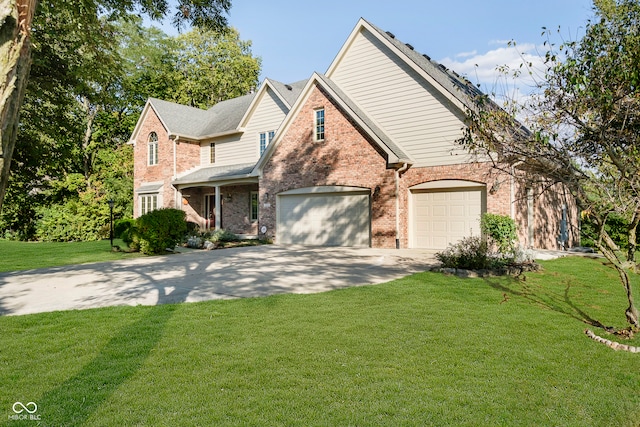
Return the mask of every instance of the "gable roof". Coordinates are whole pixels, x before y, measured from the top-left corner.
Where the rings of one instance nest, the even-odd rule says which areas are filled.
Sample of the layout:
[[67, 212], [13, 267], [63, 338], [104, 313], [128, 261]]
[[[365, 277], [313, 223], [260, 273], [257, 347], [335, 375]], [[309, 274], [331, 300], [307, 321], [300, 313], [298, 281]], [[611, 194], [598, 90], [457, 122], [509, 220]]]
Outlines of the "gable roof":
[[239, 121], [239, 126], [243, 126], [246, 125], [249, 119], [269, 89], [281, 100], [286, 107], [288, 112], [291, 108], [307, 83], [307, 80], [303, 80], [290, 84], [285, 84], [272, 79], [266, 78], [257, 91], [250, 105], [246, 109], [243, 115]]
[[461, 109], [467, 108], [477, 110], [476, 99], [485, 95], [473, 83], [451, 70], [431, 59], [428, 55], [422, 54], [414, 49], [414, 47], [397, 39], [391, 32], [385, 31], [367, 21], [361, 17], [354, 29], [336, 57], [327, 70], [326, 75], [330, 77], [333, 71], [338, 65], [346, 53], [353, 41], [360, 32], [365, 29], [393, 51], [399, 58], [416, 71]]
[[166, 129], [169, 135], [188, 140], [201, 140], [238, 132], [242, 132], [242, 127], [259, 101], [260, 94], [270, 87], [289, 109], [292, 106], [306, 84], [307, 80], [303, 80], [289, 84], [282, 83], [271, 79], [265, 79], [259, 90], [255, 93], [250, 94], [219, 102], [207, 110], [175, 103], [154, 98], [149, 98], [134, 130], [130, 139], [130, 143], [134, 143], [143, 121], [149, 109], [153, 109]]
[[251, 175], [258, 175], [279, 144], [282, 137], [286, 132], [291, 123], [295, 120], [299, 111], [306, 101], [314, 87], [319, 86], [337, 103], [344, 113], [356, 123], [373, 141], [386, 155], [388, 164], [407, 163], [413, 163], [413, 161], [394, 143], [392, 139], [369, 118], [337, 85], [324, 75], [318, 73], [314, 73], [305, 86], [297, 100], [282, 124], [277, 131], [272, 142], [267, 147], [261, 158], [257, 162]]

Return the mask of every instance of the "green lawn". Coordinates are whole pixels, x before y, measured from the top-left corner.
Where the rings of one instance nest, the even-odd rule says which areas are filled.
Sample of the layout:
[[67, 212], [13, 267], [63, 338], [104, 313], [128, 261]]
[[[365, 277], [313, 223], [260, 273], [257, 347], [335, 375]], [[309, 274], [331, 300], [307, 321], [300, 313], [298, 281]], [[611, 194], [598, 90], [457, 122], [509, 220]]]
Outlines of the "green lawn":
[[[545, 263], [545, 273], [530, 274], [523, 283], [504, 278], [464, 279], [426, 272], [381, 285], [354, 288], [313, 295], [286, 295], [263, 298], [145, 307], [123, 307], [0, 318], [0, 426], [38, 425], [34, 422], [9, 420], [14, 402], [36, 402], [42, 425], [69, 426], [203, 426], [214, 425], [247, 426], [445, 425], [462, 426], [637, 426], [640, 422], [640, 354], [616, 352], [584, 336], [585, 318], [624, 327], [624, 295], [613, 273], [596, 260], [569, 258]], [[640, 346], [639, 337], [627, 343]]]
[[[89, 242], [73, 242], [69, 243], [51, 242], [23, 242], [0, 239], [0, 272], [23, 270], [38, 268], [77, 264], [89, 262], [110, 261], [140, 256], [140, 253], [115, 252], [111, 250], [110, 241], [106, 240]], [[123, 248], [127, 247], [121, 239], [115, 239], [114, 244]]]

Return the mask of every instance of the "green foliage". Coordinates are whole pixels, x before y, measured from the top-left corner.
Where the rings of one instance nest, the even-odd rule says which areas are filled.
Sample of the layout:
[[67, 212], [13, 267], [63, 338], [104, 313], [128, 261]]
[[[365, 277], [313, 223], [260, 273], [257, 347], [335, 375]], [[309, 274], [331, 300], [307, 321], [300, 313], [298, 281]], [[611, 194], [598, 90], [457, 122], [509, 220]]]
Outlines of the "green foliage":
[[[628, 230], [629, 226], [629, 221], [621, 215], [614, 213], [608, 215], [605, 227], [606, 231], [615, 243], [617, 245], [622, 249], [628, 248], [629, 240], [629, 234]], [[597, 226], [593, 223], [592, 219], [587, 216], [583, 219], [581, 226], [581, 246], [596, 247], [595, 241], [598, 239]]]
[[176, 63], [174, 67], [181, 79], [173, 81], [174, 93], [174, 100], [179, 103], [206, 109], [221, 101], [247, 94], [257, 86], [260, 69], [260, 59], [252, 56], [251, 51], [251, 42], [241, 40], [238, 31], [232, 28], [221, 32], [196, 29], [177, 37]]
[[499, 254], [504, 255], [513, 256], [517, 239], [517, 226], [514, 220], [510, 217], [506, 215], [501, 215], [488, 213], [484, 213], [481, 217], [480, 225], [481, 227], [482, 233], [492, 240], [496, 244]]
[[229, 231], [223, 229], [219, 229], [207, 234], [209, 235], [204, 238], [214, 243], [219, 242], [228, 242], [239, 241], [239, 237], [233, 233]]
[[123, 219], [119, 219], [114, 222], [114, 237], [118, 238], [122, 238], [122, 236], [129, 235], [129, 230], [135, 226], [135, 220], [131, 218], [127, 218]]
[[[135, 228], [130, 229], [132, 234], [131, 237], [132, 242], [135, 246], [139, 246], [139, 250], [147, 255], [164, 253], [168, 249], [173, 249], [184, 237], [187, 230], [186, 216], [185, 211], [169, 208], [155, 210], [148, 213], [137, 218]], [[123, 238], [126, 242], [130, 237]]]
[[104, 201], [96, 203], [94, 192], [84, 192], [78, 200], [72, 199], [49, 206], [42, 206], [37, 209], [38, 219], [36, 223], [35, 237], [39, 240], [64, 242], [75, 241], [94, 241], [109, 237], [109, 228], [110, 214], [108, 204]]
[[462, 239], [457, 243], [449, 245], [444, 251], [436, 253], [435, 257], [441, 262], [443, 267], [448, 268], [468, 269], [473, 270], [486, 269], [492, 267], [492, 261], [488, 255], [488, 248], [486, 240], [479, 236], [470, 236]]

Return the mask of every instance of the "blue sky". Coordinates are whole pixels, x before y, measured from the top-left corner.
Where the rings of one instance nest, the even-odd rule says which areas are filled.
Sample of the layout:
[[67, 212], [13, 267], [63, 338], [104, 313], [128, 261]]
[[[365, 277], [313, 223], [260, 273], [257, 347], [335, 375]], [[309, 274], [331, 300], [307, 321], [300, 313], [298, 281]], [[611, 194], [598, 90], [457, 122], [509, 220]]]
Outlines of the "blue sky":
[[[262, 58], [261, 82], [265, 77], [288, 83], [307, 78], [315, 71], [325, 72], [361, 16], [386, 31], [393, 32], [399, 40], [414, 46], [416, 50], [468, 77], [473, 82], [491, 86], [496, 66], [520, 62], [519, 55], [537, 56], [536, 50], [543, 52], [541, 46], [545, 39], [541, 35], [543, 26], [555, 30], [560, 26], [564, 39], [577, 39], [584, 33], [584, 25], [592, 15], [592, 0], [458, 0], [454, 1], [414, 0], [325, 0], [318, 2], [295, 0], [233, 0], [228, 22], [240, 31], [241, 39], [253, 41], [253, 54]], [[517, 41], [517, 49], [506, 47], [509, 40]]]

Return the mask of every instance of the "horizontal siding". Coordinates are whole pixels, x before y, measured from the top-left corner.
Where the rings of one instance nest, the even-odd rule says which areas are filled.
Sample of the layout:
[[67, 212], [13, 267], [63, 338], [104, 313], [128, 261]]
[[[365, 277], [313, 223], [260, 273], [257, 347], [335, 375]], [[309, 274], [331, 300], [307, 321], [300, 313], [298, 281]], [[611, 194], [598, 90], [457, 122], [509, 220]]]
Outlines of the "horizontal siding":
[[251, 116], [243, 134], [213, 139], [201, 144], [201, 165], [209, 165], [209, 146], [210, 142], [216, 142], [216, 166], [224, 166], [247, 163], [257, 162], [259, 155], [259, 132], [276, 131], [283, 121], [288, 110], [285, 104], [268, 88], [263, 95], [258, 101], [256, 108]]
[[429, 166], [467, 162], [470, 158], [455, 141], [462, 136], [463, 116], [448, 100], [372, 35], [364, 29], [357, 37], [338, 65], [329, 77], [353, 100], [408, 154], [421, 166]]

